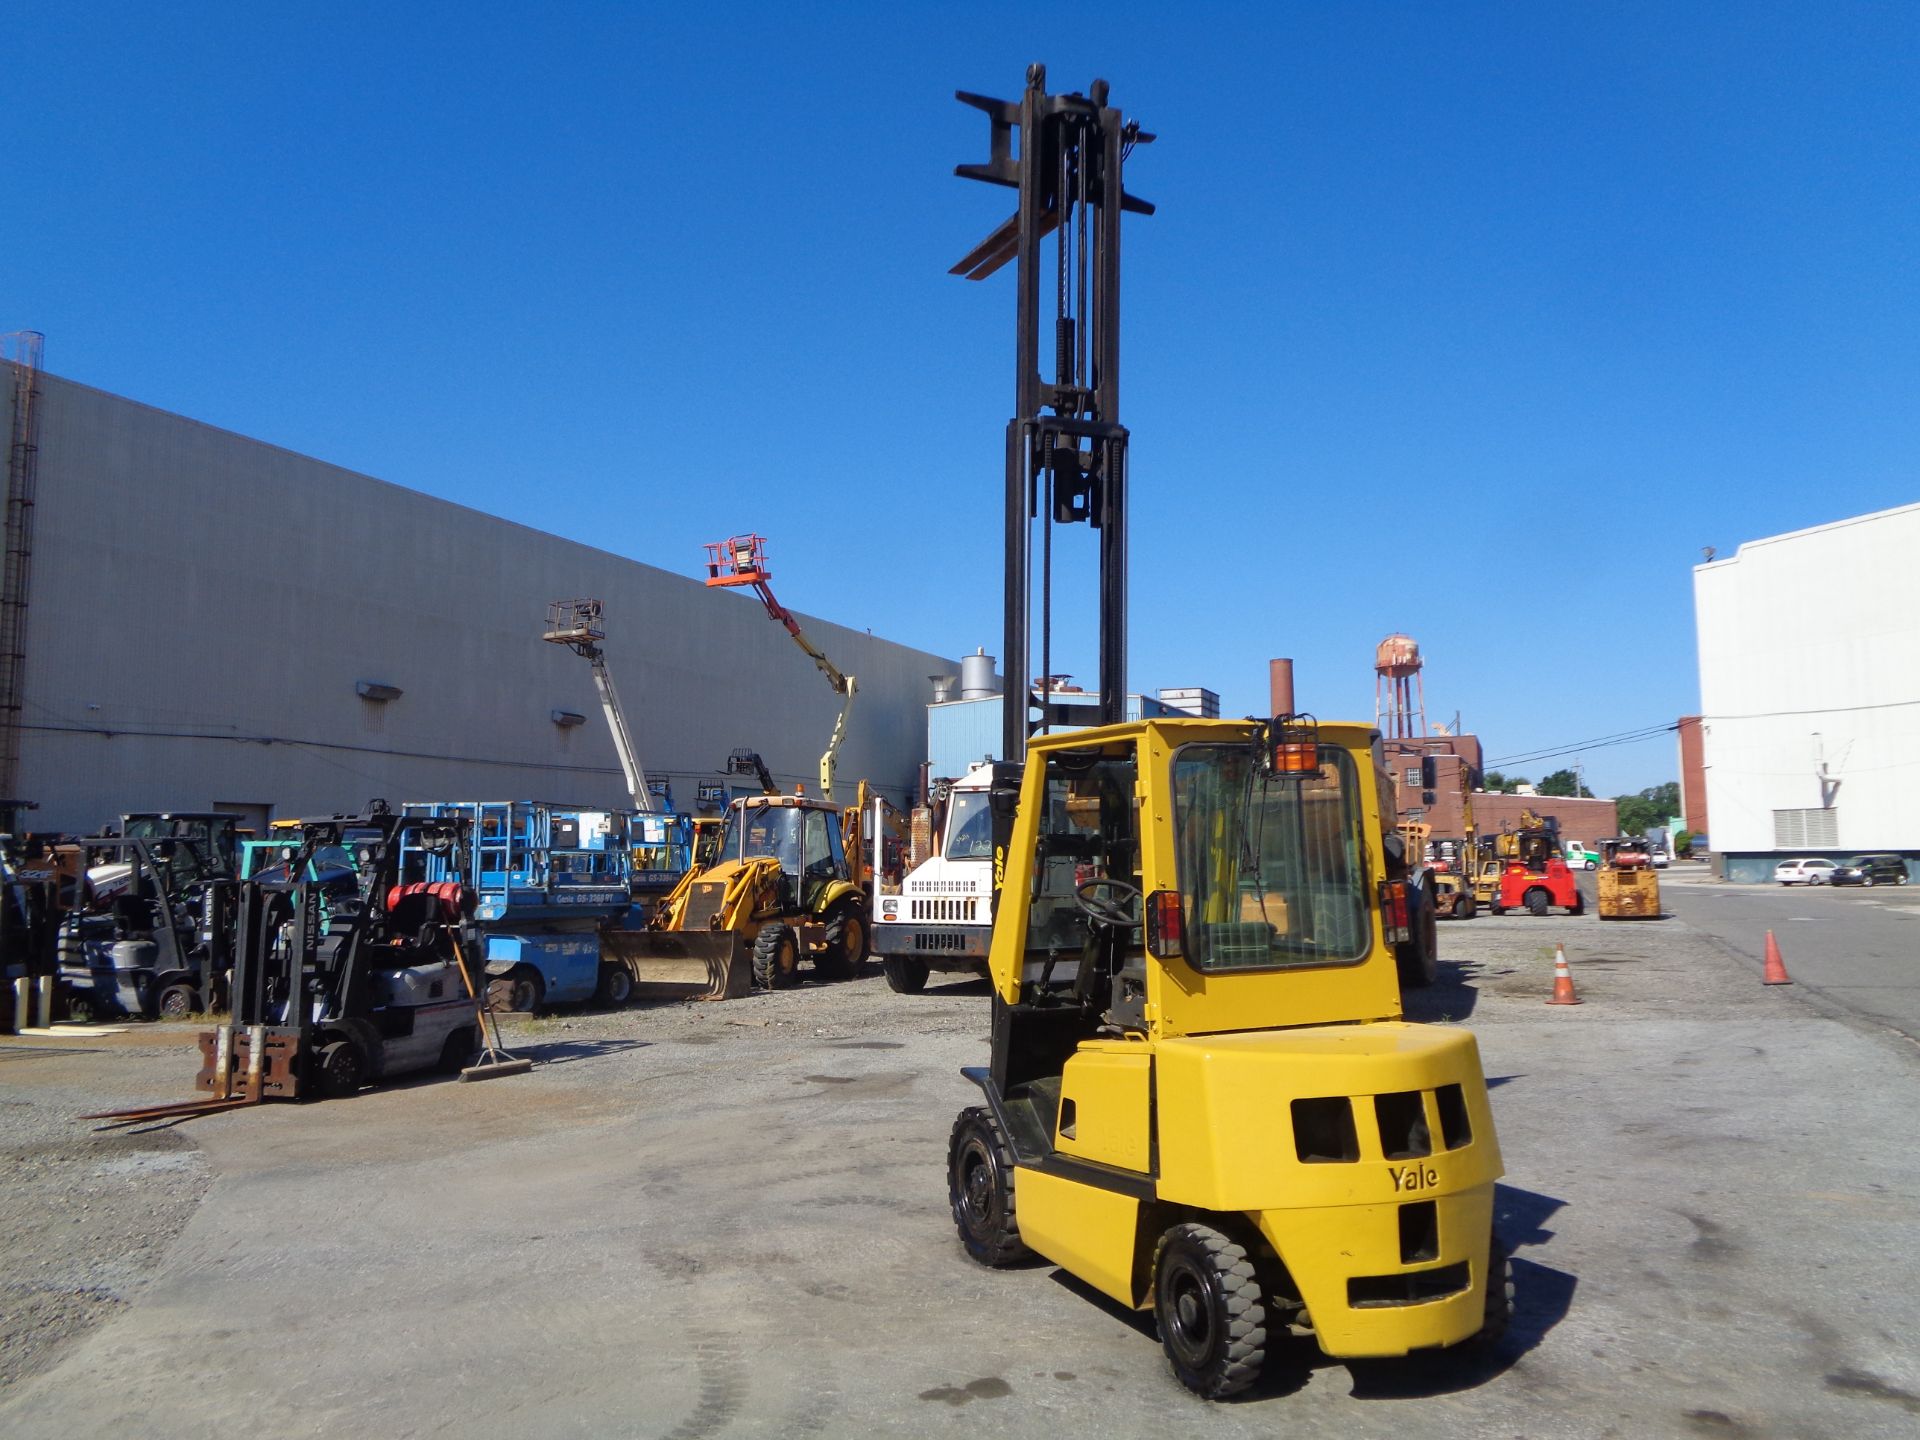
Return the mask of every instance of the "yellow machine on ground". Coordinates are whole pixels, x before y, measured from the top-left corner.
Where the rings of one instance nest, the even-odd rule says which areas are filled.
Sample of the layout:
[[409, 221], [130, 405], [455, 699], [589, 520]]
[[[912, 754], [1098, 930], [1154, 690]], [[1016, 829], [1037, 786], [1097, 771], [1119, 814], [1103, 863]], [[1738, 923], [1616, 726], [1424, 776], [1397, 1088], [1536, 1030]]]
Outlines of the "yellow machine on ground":
[[961, 1112], [949, 1142], [950, 1205], [965, 1249], [996, 1267], [1037, 1252], [1125, 1306], [1152, 1310], [1178, 1378], [1204, 1397], [1225, 1397], [1252, 1382], [1279, 1335], [1310, 1335], [1330, 1357], [1386, 1356], [1498, 1338], [1512, 1303], [1506, 1253], [1492, 1233], [1494, 1185], [1503, 1168], [1475, 1041], [1468, 1030], [1404, 1022], [1393, 946], [1408, 926], [1405, 882], [1389, 880], [1369, 727], [1282, 717], [1268, 723], [1157, 719], [1033, 739], [1006, 849], [989, 962], [994, 991], [991, 1066], [967, 1071], [987, 1102]]
[[1650, 848], [1644, 839], [1635, 836], [1602, 841], [1602, 863], [1597, 874], [1598, 901], [1597, 912], [1602, 920], [1660, 918], [1661, 906], [1657, 874], [1652, 865]]
[[828, 979], [852, 975], [866, 958], [869, 934], [866, 893], [854, 882], [843, 843], [841, 809], [803, 796], [774, 794], [736, 798], [728, 807], [711, 864], [689, 872], [663, 901], [645, 932], [603, 932], [602, 943], [630, 965], [639, 991], [725, 998], [744, 995], [752, 984], [775, 989], [795, 984], [803, 958]]

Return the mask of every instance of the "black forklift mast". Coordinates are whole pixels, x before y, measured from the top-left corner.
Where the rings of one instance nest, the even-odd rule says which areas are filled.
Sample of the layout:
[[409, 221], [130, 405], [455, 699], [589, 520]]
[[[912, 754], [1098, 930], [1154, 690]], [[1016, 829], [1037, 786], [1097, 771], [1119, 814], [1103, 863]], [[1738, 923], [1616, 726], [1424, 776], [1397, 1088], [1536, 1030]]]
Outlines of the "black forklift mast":
[[[1034, 64], [1018, 102], [957, 91], [957, 99], [988, 114], [991, 123], [989, 160], [956, 167], [956, 175], [1018, 190], [1018, 209], [950, 271], [978, 281], [1017, 261], [1016, 412], [1006, 430], [1005, 697], [1001, 760], [1022, 763], [1029, 736], [1058, 724], [1087, 722], [1084, 708], [1059, 706], [1052, 699], [1052, 550], [1055, 525], [1086, 523], [1099, 532], [1098, 724], [1125, 720], [1127, 619], [1127, 442], [1119, 411], [1119, 297], [1121, 213], [1152, 214], [1154, 206], [1124, 192], [1122, 166], [1134, 145], [1155, 139], [1108, 104], [1109, 85], [1096, 79], [1088, 95], [1047, 93], [1045, 66]], [[1042, 379], [1040, 311], [1045, 239], [1055, 236], [1052, 380]], [[1039, 693], [1037, 712], [1031, 697], [1036, 520], [1040, 524], [1038, 565]]]

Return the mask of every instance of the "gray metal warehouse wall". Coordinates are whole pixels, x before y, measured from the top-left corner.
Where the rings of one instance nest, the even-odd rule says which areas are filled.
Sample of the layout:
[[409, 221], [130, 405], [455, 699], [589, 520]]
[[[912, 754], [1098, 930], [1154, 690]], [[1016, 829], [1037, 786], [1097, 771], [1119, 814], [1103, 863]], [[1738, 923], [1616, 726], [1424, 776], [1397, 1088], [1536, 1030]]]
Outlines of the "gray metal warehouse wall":
[[[45, 377], [29, 623], [21, 791], [42, 808], [22, 821], [36, 829], [88, 830], [126, 809], [270, 806], [278, 817], [356, 808], [368, 798], [544, 798], [615, 806], [626, 799], [585, 660], [538, 638], [548, 600], [586, 595], [606, 601], [609, 662], [649, 771], [671, 775], [677, 805], [692, 809], [695, 778], [713, 778], [732, 746], [752, 745], [783, 780], [816, 786], [817, 763], [839, 703], [824, 681], [754, 600], [71, 382]], [[808, 630], [860, 683], [839, 773], [843, 782], [867, 777], [903, 799], [923, 756], [928, 676], [957, 670], [954, 661], [807, 617]], [[355, 694], [361, 679], [397, 686], [405, 693], [382, 706]], [[551, 722], [555, 708], [585, 714], [587, 724], [568, 730]]]

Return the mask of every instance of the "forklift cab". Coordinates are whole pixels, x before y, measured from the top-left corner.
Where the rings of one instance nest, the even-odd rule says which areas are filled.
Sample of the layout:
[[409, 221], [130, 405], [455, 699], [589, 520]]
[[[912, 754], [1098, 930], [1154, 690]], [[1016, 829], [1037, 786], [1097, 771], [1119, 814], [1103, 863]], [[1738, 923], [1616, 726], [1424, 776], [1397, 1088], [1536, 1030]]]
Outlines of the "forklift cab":
[[950, 1149], [950, 1200], [963, 1243], [976, 1260], [1001, 1265], [1035, 1250], [1123, 1304], [1155, 1310], [1177, 1373], [1199, 1393], [1220, 1397], [1250, 1382], [1258, 1364], [1234, 1318], [1258, 1304], [1268, 1324], [1313, 1334], [1330, 1356], [1384, 1356], [1471, 1339], [1486, 1330], [1505, 1283], [1488, 1286], [1493, 1187], [1501, 1165], [1473, 1036], [1463, 1030], [1404, 1023], [1394, 947], [1408, 929], [1407, 884], [1389, 871], [1368, 728], [1285, 717], [1266, 723], [1154, 719], [1032, 741], [1007, 850], [989, 960], [994, 992], [991, 1065], [967, 1071], [988, 1101], [960, 1115]]

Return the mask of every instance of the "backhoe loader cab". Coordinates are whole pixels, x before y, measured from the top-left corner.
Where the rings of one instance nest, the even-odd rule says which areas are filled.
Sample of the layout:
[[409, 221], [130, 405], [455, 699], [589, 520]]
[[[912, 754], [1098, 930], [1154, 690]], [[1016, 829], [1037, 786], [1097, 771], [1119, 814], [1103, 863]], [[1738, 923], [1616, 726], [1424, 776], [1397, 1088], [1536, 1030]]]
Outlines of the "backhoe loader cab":
[[1503, 1171], [1475, 1041], [1467, 1030], [1404, 1021], [1394, 947], [1408, 929], [1405, 881], [1390, 878], [1368, 727], [1283, 716], [1270, 722], [1150, 720], [1033, 739], [1005, 853], [988, 964], [994, 989], [991, 1065], [966, 1071], [988, 1102], [960, 1113], [950, 1142], [950, 1202], [964, 1248], [979, 1262], [1000, 1266], [1035, 1251], [1126, 1306], [1153, 1310], [1175, 1373], [1202, 1396], [1223, 1397], [1251, 1383], [1279, 1334], [1310, 1334], [1330, 1357], [1392, 1356], [1497, 1336], [1509, 1307], [1504, 1254], [1492, 1237], [1493, 1183]]
[[841, 808], [802, 796], [773, 794], [739, 798], [729, 805], [708, 866], [688, 873], [662, 903], [644, 934], [614, 936], [642, 988], [691, 984], [712, 999], [743, 993], [748, 966], [753, 983], [767, 989], [796, 984], [802, 958], [810, 958], [819, 974], [834, 979], [849, 975], [867, 957], [867, 897], [853, 879], [843, 841]]

